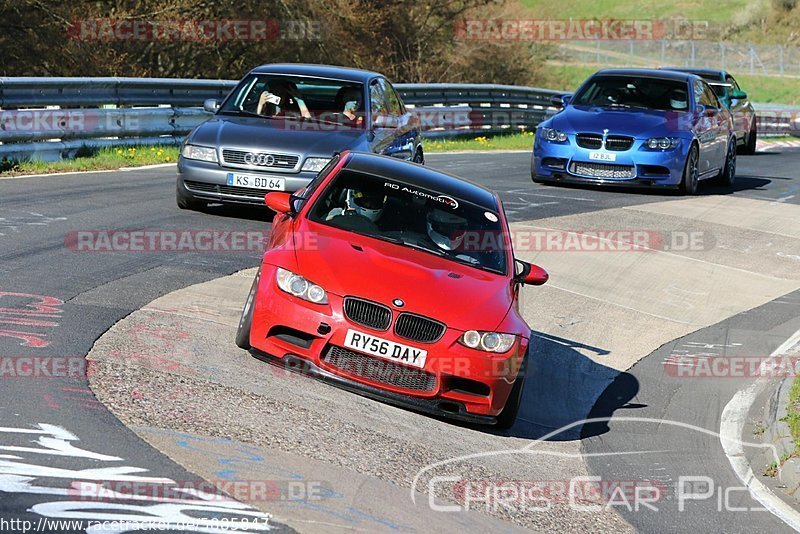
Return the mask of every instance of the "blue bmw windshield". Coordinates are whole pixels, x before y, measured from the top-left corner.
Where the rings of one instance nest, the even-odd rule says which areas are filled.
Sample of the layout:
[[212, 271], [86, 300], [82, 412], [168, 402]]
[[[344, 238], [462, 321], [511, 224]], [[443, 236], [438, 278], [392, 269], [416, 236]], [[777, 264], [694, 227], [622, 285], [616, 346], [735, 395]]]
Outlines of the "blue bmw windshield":
[[689, 107], [687, 83], [683, 81], [648, 77], [612, 76], [603, 75], [594, 77], [582, 87], [572, 100], [573, 105], [631, 108], [641, 108], [666, 111], [687, 111]]

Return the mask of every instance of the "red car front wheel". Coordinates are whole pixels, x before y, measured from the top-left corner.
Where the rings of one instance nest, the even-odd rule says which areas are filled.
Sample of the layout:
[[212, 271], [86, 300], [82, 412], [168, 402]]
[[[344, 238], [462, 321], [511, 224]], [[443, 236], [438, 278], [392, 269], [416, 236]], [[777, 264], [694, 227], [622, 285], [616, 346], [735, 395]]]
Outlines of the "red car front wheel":
[[250, 336], [252, 321], [254, 304], [260, 278], [261, 272], [259, 268], [252, 285], [242, 312], [238, 326], [235, 341], [236, 345], [241, 348], [247, 350], [251, 349]]
[[500, 429], [509, 429], [514, 425], [520, 408], [524, 391], [524, 387], [526, 376], [528, 354], [526, 353], [520, 368], [508, 399], [502, 411], [497, 417], [496, 427]]

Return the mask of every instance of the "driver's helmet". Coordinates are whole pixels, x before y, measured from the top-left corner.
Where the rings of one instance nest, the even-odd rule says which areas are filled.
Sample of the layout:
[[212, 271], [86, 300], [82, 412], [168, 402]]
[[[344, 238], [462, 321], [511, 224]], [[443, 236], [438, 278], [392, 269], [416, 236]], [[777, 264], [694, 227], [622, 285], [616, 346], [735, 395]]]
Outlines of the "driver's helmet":
[[369, 219], [375, 223], [380, 217], [386, 204], [387, 196], [374, 192], [367, 192], [357, 191], [350, 189], [347, 194], [347, 205], [348, 209], [353, 211], [357, 214]]
[[670, 105], [673, 109], [678, 110], [684, 110], [688, 108], [687, 93], [681, 90], [673, 90], [670, 95]]
[[464, 238], [467, 227], [467, 220], [459, 215], [439, 209], [433, 209], [426, 215], [427, 223], [427, 232], [432, 241], [438, 246], [445, 250], [454, 250], [459, 247]]

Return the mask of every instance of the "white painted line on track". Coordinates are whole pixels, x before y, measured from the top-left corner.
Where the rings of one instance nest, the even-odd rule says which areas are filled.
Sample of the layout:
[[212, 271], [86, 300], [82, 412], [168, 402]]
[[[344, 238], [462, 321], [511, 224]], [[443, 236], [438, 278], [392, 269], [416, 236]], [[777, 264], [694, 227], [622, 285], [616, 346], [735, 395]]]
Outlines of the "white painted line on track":
[[581, 197], [577, 197], [561, 195], [549, 194], [534, 192], [536, 190], [520, 189], [513, 189], [506, 191], [497, 191], [501, 193], [518, 194], [524, 194], [534, 196], [538, 196], [550, 198], [591, 202], [596, 202], [596, 199]]
[[548, 282], [548, 287], [562, 291], [606, 304], [635, 312], [674, 323], [692, 326], [704, 326], [698, 324], [680, 320], [638, 309], [598, 297], [561, 287], [551, 282]]
[[[580, 231], [547, 227], [535, 225], [531, 225], [522, 223], [510, 223], [516, 227], [529, 228], [551, 232], [570, 234], [574, 234], [589, 239], [611, 243], [618, 245], [624, 245], [633, 247], [632, 252], [638, 252], [650, 251], [682, 259], [713, 266], [722, 269], [727, 269], [765, 278], [770, 280], [785, 281], [785, 279], [767, 274], [759, 273], [749, 270], [706, 260], [688, 255], [676, 253], [665, 249], [652, 248], [645, 245], [633, 244], [627, 241], [611, 239], [597, 235], [591, 235], [592, 230], [586, 230]], [[531, 204], [533, 206], [542, 205], [544, 204]], [[631, 251], [624, 251], [627, 253]]]
[[[725, 407], [721, 415], [720, 432], [720, 441], [724, 451], [737, 477], [747, 488], [752, 498], [794, 530], [800, 532], [800, 512], [794, 509], [769, 489], [754, 475], [745, 455], [741, 440], [742, 433], [747, 416], [758, 395], [768, 383], [766, 377], [755, 381], [745, 388], [737, 392]], [[760, 365], [762, 369], [777, 357], [791, 354], [795, 351], [800, 350], [800, 330], [798, 330], [771, 354], [769, 358]]]
[[127, 172], [141, 170], [169, 167], [175, 167], [177, 163], [162, 163], [160, 164], [156, 164], [140, 166], [130, 167], [123, 167], [119, 168], [119, 171]]
[[158, 164], [134, 167], [124, 167], [117, 169], [108, 169], [85, 171], [72, 171], [48, 173], [36, 174], [24, 174], [5, 176], [0, 176], [0, 180], [7, 180], [27, 178], [32, 178], [56, 176], [106, 173], [120, 172], [118, 171], [126, 172], [152, 169], [176, 166], [176, 163], [165, 163], [161, 164]]
[[0, 177], [0, 180], [8, 180], [26, 178], [46, 177], [53, 176], [84, 174], [95, 174], [112, 172], [116, 172], [116, 169], [106, 169], [102, 170], [61, 172], [37, 174], [24, 174], [5, 176]]
[[457, 150], [442, 152], [425, 152], [425, 157], [445, 156], [450, 155], [479, 154], [516, 154], [531, 153], [533, 149], [509, 149], [507, 150]]

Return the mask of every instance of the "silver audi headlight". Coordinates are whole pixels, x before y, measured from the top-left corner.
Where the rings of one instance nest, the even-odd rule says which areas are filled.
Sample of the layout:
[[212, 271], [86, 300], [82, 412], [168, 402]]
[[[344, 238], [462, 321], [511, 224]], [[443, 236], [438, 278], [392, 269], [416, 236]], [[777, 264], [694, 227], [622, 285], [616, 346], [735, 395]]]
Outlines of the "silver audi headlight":
[[470, 330], [464, 333], [459, 339], [460, 343], [470, 348], [487, 352], [502, 353], [507, 352], [514, 344], [516, 340], [516, 336], [511, 334]]
[[216, 163], [218, 162], [217, 152], [215, 148], [198, 146], [197, 145], [185, 144], [182, 149], [181, 153], [184, 158], [204, 161]]
[[330, 158], [325, 158], [311, 157], [306, 159], [301, 170], [306, 171], [318, 172], [324, 168], [330, 160]]
[[276, 272], [276, 281], [279, 288], [286, 292], [304, 300], [317, 304], [328, 304], [327, 294], [324, 289], [301, 276], [285, 269], [278, 268]]

